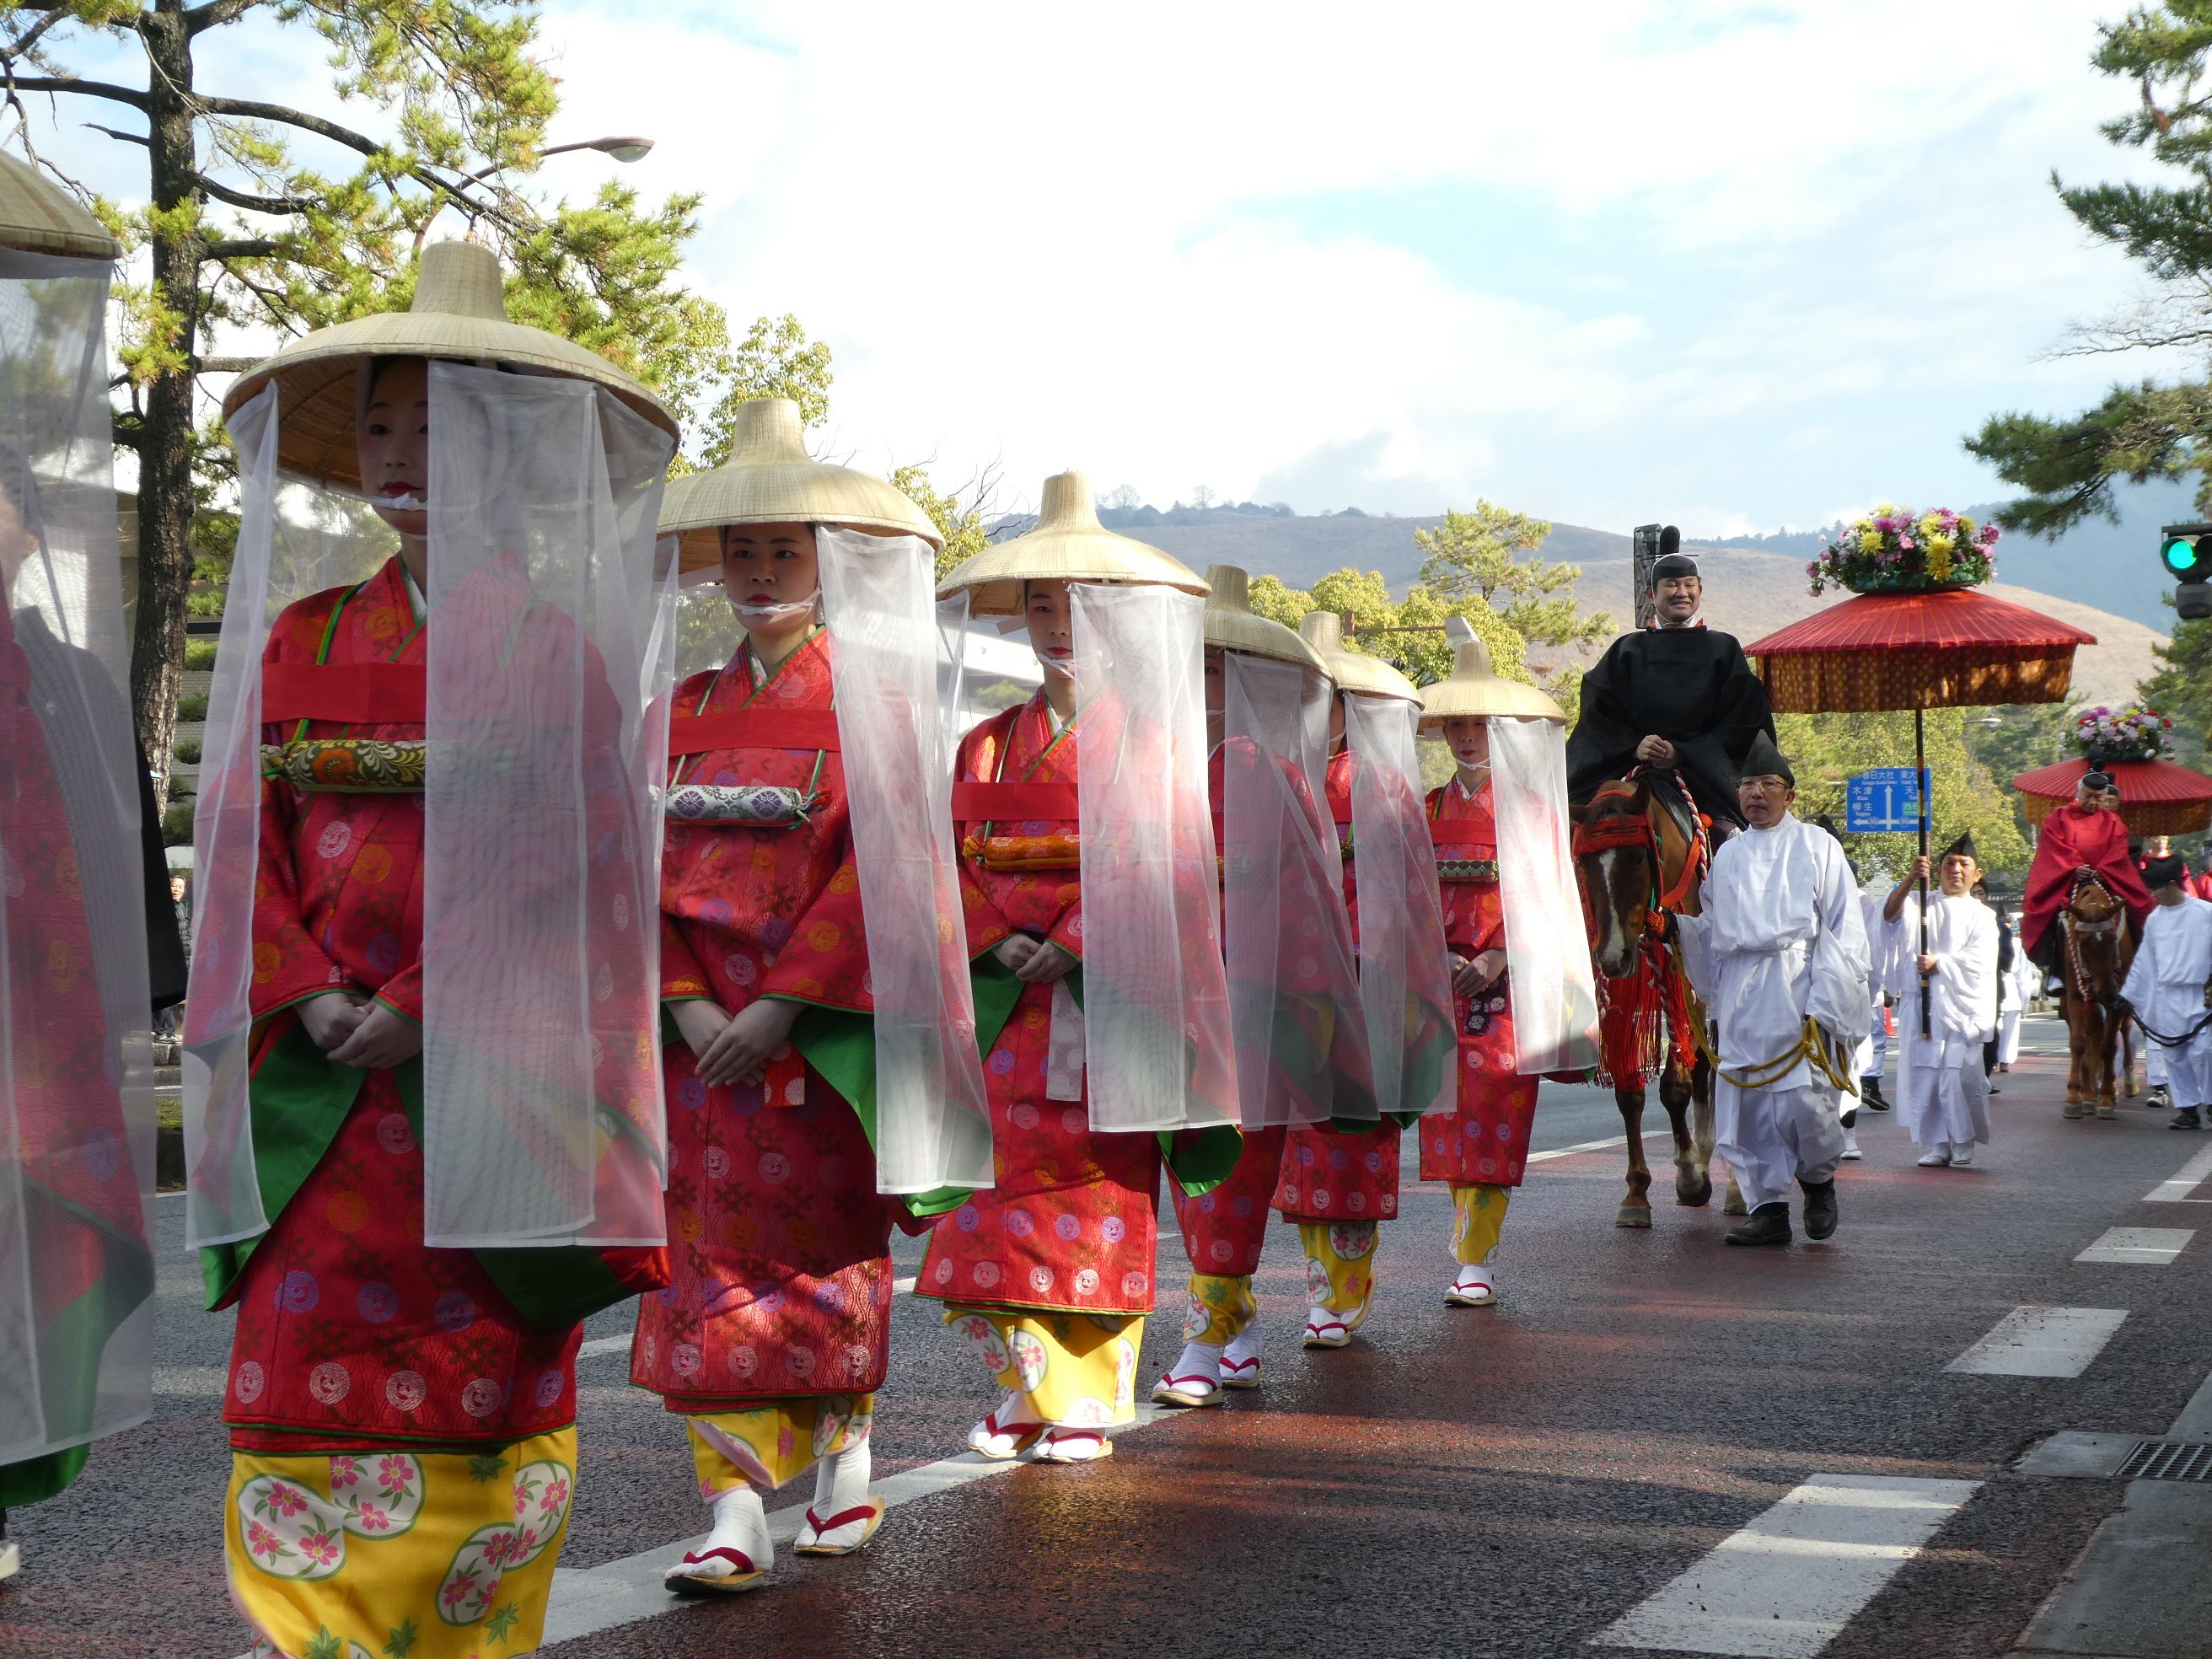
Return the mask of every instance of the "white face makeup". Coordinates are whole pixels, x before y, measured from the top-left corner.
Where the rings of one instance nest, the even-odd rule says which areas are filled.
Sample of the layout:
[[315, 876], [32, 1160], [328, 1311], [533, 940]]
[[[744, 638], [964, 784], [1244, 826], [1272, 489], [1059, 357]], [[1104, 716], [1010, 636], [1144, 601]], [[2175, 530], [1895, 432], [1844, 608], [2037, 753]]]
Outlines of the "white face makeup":
[[795, 522], [726, 526], [721, 533], [723, 585], [732, 610], [747, 633], [781, 637], [813, 624], [818, 594], [818, 560], [814, 526]]
[[1486, 718], [1473, 716], [1454, 716], [1443, 721], [1442, 735], [1457, 765], [1463, 770], [1470, 771], [1487, 765], [1489, 761], [1488, 726]]
[[1031, 647], [1046, 674], [1068, 683], [1073, 681], [1073, 641], [1069, 585], [1064, 580], [1043, 579], [1030, 580], [1024, 584], [1024, 611]]
[[384, 365], [372, 386], [357, 432], [357, 458], [365, 495], [382, 520], [403, 537], [416, 540], [427, 536], [428, 384], [427, 362], [420, 359], [400, 359]]

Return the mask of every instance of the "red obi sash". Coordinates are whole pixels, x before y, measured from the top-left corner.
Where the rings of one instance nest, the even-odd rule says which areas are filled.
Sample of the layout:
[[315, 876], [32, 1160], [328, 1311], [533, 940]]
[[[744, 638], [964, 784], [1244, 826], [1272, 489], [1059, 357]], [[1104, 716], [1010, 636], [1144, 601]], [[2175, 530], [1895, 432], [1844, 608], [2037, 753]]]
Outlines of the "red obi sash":
[[952, 791], [951, 812], [955, 821], [1067, 822], [1080, 818], [1076, 786], [1064, 782], [1000, 781], [955, 781]]
[[424, 724], [426, 720], [426, 670], [421, 664], [344, 664], [270, 663], [262, 667], [262, 720], [267, 724], [306, 720], [354, 724]]
[[841, 744], [836, 712], [824, 709], [794, 710], [765, 707], [751, 707], [703, 714], [673, 714], [670, 719], [670, 756], [692, 755], [715, 750], [759, 749], [840, 750]]

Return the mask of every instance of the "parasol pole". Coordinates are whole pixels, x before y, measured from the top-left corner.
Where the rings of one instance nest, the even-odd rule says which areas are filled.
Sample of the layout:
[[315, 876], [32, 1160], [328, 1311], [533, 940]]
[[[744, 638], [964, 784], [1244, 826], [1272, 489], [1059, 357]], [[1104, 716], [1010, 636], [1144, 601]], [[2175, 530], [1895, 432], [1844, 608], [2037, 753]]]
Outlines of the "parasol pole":
[[[1922, 708], [1914, 708], [1915, 723], [1916, 791], [1918, 799], [1918, 844], [1920, 858], [1926, 860], [1929, 853], [1929, 794], [1924, 756], [1924, 715]], [[1924, 957], [1928, 952], [1928, 880], [1924, 867], [1919, 879], [1918, 954]], [[1924, 1042], [1930, 1038], [1930, 1001], [1928, 975], [1923, 972], [1920, 976], [1919, 1012], [1921, 1037]]]

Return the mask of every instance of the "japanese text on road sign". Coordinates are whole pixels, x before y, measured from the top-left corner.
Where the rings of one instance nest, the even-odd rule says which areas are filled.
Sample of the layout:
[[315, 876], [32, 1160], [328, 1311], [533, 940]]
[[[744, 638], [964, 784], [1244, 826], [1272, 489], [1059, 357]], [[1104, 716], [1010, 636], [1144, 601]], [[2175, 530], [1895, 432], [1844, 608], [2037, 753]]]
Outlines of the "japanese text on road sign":
[[1926, 787], [1927, 772], [1905, 767], [1874, 769], [1850, 777], [1847, 781], [1845, 829], [1854, 833], [1916, 831], [1919, 826], [1921, 791]]

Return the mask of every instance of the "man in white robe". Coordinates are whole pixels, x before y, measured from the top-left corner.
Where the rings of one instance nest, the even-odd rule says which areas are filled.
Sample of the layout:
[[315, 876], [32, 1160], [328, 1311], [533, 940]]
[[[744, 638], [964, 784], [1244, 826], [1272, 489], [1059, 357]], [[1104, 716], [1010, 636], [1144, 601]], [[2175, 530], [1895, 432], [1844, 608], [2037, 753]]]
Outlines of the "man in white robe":
[[1842, 1073], [1855, 1049], [1864, 1018], [1869, 957], [1858, 898], [1841, 845], [1833, 836], [1791, 816], [1795, 775], [1769, 738], [1755, 737], [1739, 786], [1739, 802], [1750, 828], [1720, 847], [1702, 892], [1702, 915], [1680, 918], [1685, 965], [1717, 1024], [1716, 1124], [1717, 1148], [1735, 1172], [1750, 1218], [1726, 1236], [1730, 1245], [1787, 1244], [1792, 1239], [1788, 1197], [1793, 1182], [1803, 1189], [1805, 1232], [1815, 1241], [1831, 1237], [1838, 1219], [1833, 1176], [1844, 1146], [1837, 1089], [1814, 1071], [1805, 1052], [1809, 1039]]
[[[1935, 867], [1940, 890], [1928, 904], [1925, 950], [1920, 943], [1921, 904], [1913, 885], [1929, 873], [1929, 860], [1917, 856], [1884, 905], [1889, 990], [1895, 1000], [1899, 1041], [1899, 1078], [1895, 1105], [1899, 1121], [1922, 1151], [1921, 1167], [1967, 1167], [1978, 1145], [1989, 1141], [1988, 1085], [1983, 1069], [1983, 1046], [1995, 1030], [1998, 942], [1994, 914], [1969, 891], [1980, 872], [1971, 835], [1962, 835], [1943, 851]], [[1929, 1000], [1929, 1036], [1921, 1035], [1921, 999], [1924, 984]]]
[[2185, 862], [2169, 855], [2148, 861], [2143, 872], [2154, 902], [2121, 994], [2145, 1031], [2188, 1040], [2169, 1047], [2149, 1037], [2154, 1053], [2165, 1052], [2167, 1084], [2177, 1110], [2170, 1128], [2193, 1131], [2203, 1127], [2201, 1112], [2212, 1090], [2212, 1028], [2205, 1025], [2212, 1002], [2212, 904], [2190, 894]]

